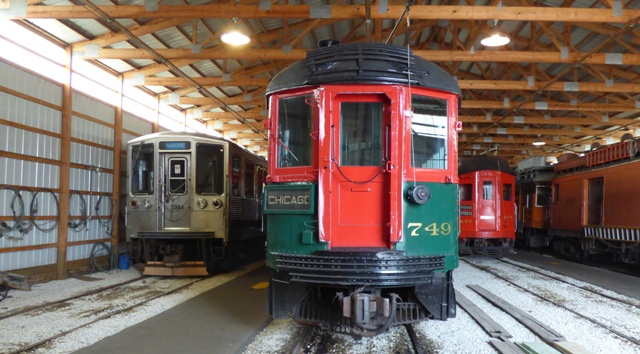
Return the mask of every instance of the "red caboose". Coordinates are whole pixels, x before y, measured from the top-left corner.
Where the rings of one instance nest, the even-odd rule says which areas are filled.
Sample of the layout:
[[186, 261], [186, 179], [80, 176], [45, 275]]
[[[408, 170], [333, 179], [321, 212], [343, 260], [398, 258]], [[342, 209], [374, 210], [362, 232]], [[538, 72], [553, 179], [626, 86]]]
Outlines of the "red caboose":
[[509, 165], [506, 159], [487, 156], [482, 156], [460, 160], [459, 171], [461, 232], [459, 238], [459, 251], [461, 255], [482, 254], [482, 255], [499, 256], [513, 252], [515, 237], [515, 202], [514, 198], [515, 178], [515, 171]]
[[555, 175], [553, 179], [552, 206], [550, 235], [554, 250], [559, 253], [570, 254], [581, 260], [593, 254], [612, 254], [614, 259], [627, 263], [637, 263], [640, 259], [640, 184], [637, 179], [640, 174], [640, 162], [637, 151], [637, 140], [631, 139], [604, 148], [589, 152], [583, 157], [576, 156], [559, 163], [554, 167]]

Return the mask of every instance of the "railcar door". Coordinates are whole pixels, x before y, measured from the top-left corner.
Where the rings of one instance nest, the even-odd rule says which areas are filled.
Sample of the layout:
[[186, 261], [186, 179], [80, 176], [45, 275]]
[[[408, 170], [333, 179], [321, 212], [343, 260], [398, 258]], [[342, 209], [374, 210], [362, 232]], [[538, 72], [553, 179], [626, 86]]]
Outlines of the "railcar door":
[[484, 176], [480, 175], [478, 178], [478, 215], [477, 226], [479, 231], [489, 231], [496, 230], [496, 220], [498, 215], [496, 215], [496, 205], [497, 185], [496, 177], [490, 176]]
[[321, 171], [321, 192], [327, 199], [327, 205], [323, 206], [324, 212], [324, 231], [330, 235], [331, 247], [389, 247], [390, 201], [389, 195], [390, 175], [387, 171], [387, 162], [391, 159], [392, 147], [389, 99], [385, 95], [367, 94], [335, 94], [332, 102], [328, 121], [326, 125], [327, 132], [323, 159], [328, 162], [328, 168]]
[[162, 188], [159, 203], [161, 219], [158, 224], [165, 230], [190, 229], [190, 223], [189, 210], [191, 205], [190, 180], [190, 167], [189, 154], [181, 153], [161, 153], [160, 156], [162, 170], [160, 174], [163, 178], [161, 185]]

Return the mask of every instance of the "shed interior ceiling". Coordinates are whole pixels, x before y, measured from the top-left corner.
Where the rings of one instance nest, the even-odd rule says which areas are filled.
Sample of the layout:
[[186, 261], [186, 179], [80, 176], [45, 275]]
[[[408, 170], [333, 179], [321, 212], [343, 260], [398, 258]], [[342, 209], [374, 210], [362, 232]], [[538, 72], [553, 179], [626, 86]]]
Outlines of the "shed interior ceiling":
[[[267, 136], [262, 123], [267, 115], [264, 94], [269, 80], [283, 68], [300, 59], [321, 40], [336, 39], [343, 43], [368, 41], [408, 46], [418, 55], [434, 62], [458, 79], [464, 95], [459, 115], [464, 127], [459, 134], [460, 156], [492, 154], [507, 158], [513, 163], [532, 155], [556, 156], [568, 152], [583, 152], [594, 143], [604, 144], [619, 141], [623, 134], [640, 132], [640, 0], [523, 1], [519, 0], [465, 2], [425, 1], [409, 3], [395, 0], [299, 1], [221, 1], [135, 0], [122, 2], [105, 0], [49, 1], [27, 0], [26, 13], [8, 17], [47, 35], [90, 61], [98, 62], [167, 101], [179, 97], [178, 107], [224, 134], [265, 149]], [[252, 40], [243, 47], [232, 47], [219, 40], [222, 34], [235, 24]], [[510, 36], [511, 42], [504, 47], [488, 48], [479, 43], [496, 29]], [[0, 2], [0, 11], [5, 11], [11, 1]], [[538, 147], [531, 144], [539, 138], [547, 144]]]

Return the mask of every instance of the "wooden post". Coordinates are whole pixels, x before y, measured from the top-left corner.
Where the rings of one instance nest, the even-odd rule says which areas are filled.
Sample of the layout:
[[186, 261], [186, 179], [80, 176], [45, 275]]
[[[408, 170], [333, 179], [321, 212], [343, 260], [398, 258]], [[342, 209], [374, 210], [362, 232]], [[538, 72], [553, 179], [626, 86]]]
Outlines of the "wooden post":
[[119, 200], [120, 194], [121, 171], [122, 149], [123, 119], [123, 96], [124, 76], [120, 75], [121, 84], [119, 94], [120, 97], [119, 104], [116, 108], [115, 112], [114, 127], [114, 144], [113, 148], [114, 160], [113, 174], [112, 195], [113, 208], [112, 223], [113, 221], [111, 238], [112, 252], [116, 255], [118, 254], [119, 230], [119, 215], [121, 211], [119, 210], [120, 204]]
[[70, 193], [69, 192], [71, 140], [72, 116], [72, 92], [71, 88], [72, 56], [72, 50], [67, 48], [68, 61], [66, 67], [68, 76], [68, 80], [63, 85], [62, 117], [61, 124], [61, 152], [60, 157], [61, 161], [60, 170], [60, 187], [59, 204], [60, 220], [58, 228], [57, 259], [56, 278], [60, 280], [66, 279], [67, 275], [67, 262], [66, 264], [69, 212], [68, 202]]

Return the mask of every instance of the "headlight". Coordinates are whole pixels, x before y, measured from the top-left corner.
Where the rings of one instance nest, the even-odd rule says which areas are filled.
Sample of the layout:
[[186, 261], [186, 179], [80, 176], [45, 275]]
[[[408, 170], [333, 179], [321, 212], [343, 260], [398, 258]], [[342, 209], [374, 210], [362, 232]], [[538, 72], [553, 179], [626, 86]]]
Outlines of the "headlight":
[[207, 207], [208, 203], [205, 199], [198, 199], [197, 202], [197, 206], [201, 209], [203, 209]]
[[214, 199], [212, 202], [213, 207], [217, 209], [221, 208], [223, 204], [221, 200], [219, 199]]
[[152, 206], [152, 204], [150, 200], [145, 200], [144, 203], [144, 208], [146, 209], [150, 209]]

